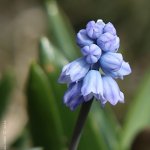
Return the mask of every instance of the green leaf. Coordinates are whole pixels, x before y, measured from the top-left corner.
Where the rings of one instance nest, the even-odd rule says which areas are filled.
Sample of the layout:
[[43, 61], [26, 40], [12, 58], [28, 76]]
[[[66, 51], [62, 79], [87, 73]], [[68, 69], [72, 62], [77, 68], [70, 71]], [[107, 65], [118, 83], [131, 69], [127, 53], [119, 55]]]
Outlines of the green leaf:
[[[43, 38], [41, 38], [39, 48], [39, 62], [41, 66], [42, 66], [48, 77], [50, 85], [52, 88], [53, 93], [57, 103], [57, 107], [59, 108], [61, 120], [62, 120], [63, 128], [65, 133], [64, 137], [66, 138], [66, 144], [68, 144], [71, 136], [74, 125], [76, 120], [77, 112], [70, 112], [70, 111], [63, 103], [63, 96], [66, 90], [66, 85], [59, 84], [57, 80], [58, 80], [59, 75], [63, 66], [68, 63], [68, 61], [58, 49], [52, 45], [52, 43], [45, 37]], [[59, 91], [59, 95], [58, 93]]]
[[99, 103], [100, 102], [94, 102], [92, 111], [90, 115], [91, 123], [93, 123], [99, 130], [99, 134], [101, 134], [101, 135], [107, 144], [109, 150], [119, 150], [119, 138], [121, 129], [116, 117], [115, 116], [115, 115], [111, 108], [107, 105], [103, 108], [102, 109]]
[[46, 150], [49, 149], [54, 149], [61, 150], [63, 146], [63, 133], [59, 113], [54, 96], [51, 88], [48, 82], [47, 76], [45, 74], [40, 67], [36, 64], [32, 64], [30, 70], [28, 82], [27, 87], [28, 107], [29, 120], [31, 129], [31, 132], [35, 146], [41, 146], [45, 148]]
[[22, 149], [18, 148], [15, 148], [15, 150], [44, 150], [44, 149], [40, 147], [35, 147], [37, 148], [20, 148]]
[[57, 2], [52, 0], [46, 0], [46, 8], [48, 16], [49, 26], [50, 32], [50, 36], [54, 43], [58, 46], [59, 50], [61, 50], [69, 60], [72, 60], [78, 57], [79, 55], [79, 50], [75, 43], [75, 38], [73, 30], [67, 18], [64, 14], [62, 10], [58, 7]]
[[108, 147], [103, 136], [100, 131], [100, 127], [98, 125], [96, 121], [91, 118], [91, 113], [90, 113], [87, 119], [87, 121], [84, 128], [83, 133], [81, 137], [81, 139], [79, 145], [79, 150], [84, 150], [82, 149], [91, 150], [100, 150], [100, 149], [104, 150], [108, 150]]
[[133, 140], [138, 133], [147, 126], [149, 126], [150, 124], [150, 88], [150, 72], [148, 73], [147, 73], [143, 80], [141, 85], [140, 86], [137, 92], [136, 92], [137, 94], [132, 103], [130, 106], [125, 119], [124, 126], [122, 134], [121, 145], [124, 150], [129, 149]]
[[43, 148], [39, 147], [35, 148], [25, 149], [23, 150], [43, 150]]
[[39, 61], [40, 65], [45, 69], [43, 70], [47, 70], [45, 71], [51, 73], [55, 72], [53, 73], [60, 71], [60, 70], [64, 65], [68, 63], [67, 57], [66, 59], [63, 54], [45, 37], [42, 37], [40, 41], [39, 48]]
[[37, 148], [13, 148], [13, 150], [44, 150], [44, 149], [40, 147], [35, 147]]
[[8, 103], [10, 99], [10, 95], [14, 86], [14, 75], [13, 77], [12, 73], [8, 72], [7, 73], [3, 75], [2, 79], [0, 81], [0, 118], [2, 117], [3, 113], [4, 113]]
[[30, 147], [31, 143], [30, 144], [31, 140], [31, 136], [29, 132], [30, 131], [25, 128], [22, 132], [17, 138], [18, 139], [14, 139], [16, 140], [11, 144], [11, 148], [15, 148], [15, 150], [17, 149], [22, 150], [28, 149]]

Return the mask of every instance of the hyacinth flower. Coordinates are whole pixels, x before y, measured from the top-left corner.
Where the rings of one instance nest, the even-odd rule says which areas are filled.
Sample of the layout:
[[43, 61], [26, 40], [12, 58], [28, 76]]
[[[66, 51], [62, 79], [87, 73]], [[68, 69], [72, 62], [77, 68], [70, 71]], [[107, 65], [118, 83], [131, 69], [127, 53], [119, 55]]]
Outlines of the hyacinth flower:
[[[59, 78], [59, 82], [61, 83], [72, 84], [78, 84], [79, 81], [81, 83], [79, 88], [78, 89], [80, 94], [83, 98], [82, 103], [86, 102], [95, 97], [103, 106], [104, 102], [109, 102], [114, 105], [114, 101], [117, 102], [122, 102], [118, 96], [114, 96], [114, 98], [112, 99], [108, 99], [109, 96], [103, 96], [107, 94], [110, 94], [104, 91], [108, 89], [104, 87], [107, 85], [105, 84], [105, 80], [110, 79], [111, 76], [112, 81], [111, 84], [113, 85], [107, 84], [111, 86], [117, 87], [116, 84], [117, 84], [114, 80], [114, 79], [119, 78], [123, 79], [123, 77], [131, 73], [131, 69], [128, 63], [123, 60], [123, 58], [122, 54], [118, 53], [117, 52], [120, 44], [119, 43], [119, 38], [117, 35], [116, 30], [113, 25], [113, 24], [109, 22], [110, 23], [105, 24], [102, 20], [98, 20], [97, 22], [93, 21], [91, 21], [87, 24], [85, 29], [80, 30], [77, 34], [77, 43], [81, 49], [82, 57], [66, 65], [62, 70], [62, 72]], [[71, 106], [71, 101], [69, 104], [66, 102], [75, 100], [75, 98], [72, 98], [72, 100], [64, 100], [64, 103], [73, 110], [81, 104], [81, 100], [78, 105], [78, 98], [76, 98], [77, 103], [75, 108]], [[69, 90], [71, 86], [67, 86], [69, 87], [67, 93], [72, 92], [72, 90]], [[118, 93], [121, 93], [119, 88], [115, 88], [118, 90]], [[104, 72], [102, 73], [99, 72], [100, 68]], [[109, 77], [109, 78], [104, 79], [106, 78], [104, 77]]]
[[[107, 102], [111, 104], [111, 105], [115, 105], [119, 102], [124, 103], [124, 96], [123, 92], [121, 92], [119, 87], [115, 79], [119, 78], [122, 79], [127, 75], [131, 74], [131, 69], [129, 63], [124, 61], [122, 54], [118, 53], [119, 48], [120, 44], [120, 41], [115, 28], [111, 22], [105, 24], [101, 19], [96, 21], [92, 21], [88, 22], [85, 28], [80, 30], [77, 34], [76, 41], [77, 45], [79, 46], [81, 51], [82, 57], [77, 59], [63, 67], [61, 74], [58, 81], [61, 83], [65, 83], [69, 86], [64, 96], [64, 104], [72, 110], [75, 110], [79, 105], [83, 104], [81, 110], [79, 117], [70, 146], [70, 150], [76, 149], [77, 145], [77, 141], [82, 128], [86, 117], [90, 107], [94, 98], [104, 107]], [[81, 124], [80, 120], [83, 120]]]

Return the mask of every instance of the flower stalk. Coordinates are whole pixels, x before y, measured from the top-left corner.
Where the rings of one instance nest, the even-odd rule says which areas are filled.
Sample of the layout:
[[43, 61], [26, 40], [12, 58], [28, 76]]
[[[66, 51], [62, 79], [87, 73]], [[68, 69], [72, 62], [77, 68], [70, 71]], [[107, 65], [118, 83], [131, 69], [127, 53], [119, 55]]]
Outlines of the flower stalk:
[[93, 101], [93, 97], [92, 100], [88, 101], [89, 102], [84, 102], [81, 107], [77, 121], [74, 129], [72, 138], [69, 146], [69, 150], [77, 150], [80, 139], [82, 132], [82, 130], [84, 126], [86, 120], [90, 109]]

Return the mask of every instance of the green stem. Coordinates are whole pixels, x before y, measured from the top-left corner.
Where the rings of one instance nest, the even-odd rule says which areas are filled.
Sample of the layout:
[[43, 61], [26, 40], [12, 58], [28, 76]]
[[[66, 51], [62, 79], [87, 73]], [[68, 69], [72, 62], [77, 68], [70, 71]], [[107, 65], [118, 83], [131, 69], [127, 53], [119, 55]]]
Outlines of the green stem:
[[91, 100], [85, 103], [83, 103], [78, 117], [75, 128], [74, 129], [73, 135], [70, 143], [69, 150], [77, 150], [77, 149], [80, 139], [82, 132], [82, 130], [84, 126], [86, 119], [88, 115], [88, 113], [91, 107], [91, 105], [93, 101], [93, 99], [91, 99]]

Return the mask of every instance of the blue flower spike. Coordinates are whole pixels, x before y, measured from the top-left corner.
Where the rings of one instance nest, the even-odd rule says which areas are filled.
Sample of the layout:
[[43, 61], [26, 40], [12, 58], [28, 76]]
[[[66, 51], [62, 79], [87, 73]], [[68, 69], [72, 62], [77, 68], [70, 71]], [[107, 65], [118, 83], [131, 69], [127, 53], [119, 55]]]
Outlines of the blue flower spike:
[[129, 63], [124, 61], [122, 54], [117, 52], [120, 46], [120, 40], [117, 35], [116, 30], [113, 24], [109, 22], [105, 24], [102, 19], [95, 21], [89, 21], [87, 24], [85, 29], [81, 29], [77, 34], [76, 41], [81, 50], [82, 57], [70, 63], [63, 67], [59, 80], [60, 83], [65, 83], [68, 85], [68, 89], [64, 96], [64, 102], [71, 110], [75, 110], [78, 106], [89, 101], [94, 98], [98, 100], [103, 107], [107, 102], [115, 106], [118, 102], [123, 103], [124, 101], [124, 94], [120, 90], [118, 85], [115, 79], [119, 78], [122, 79], [127, 75], [128, 75], [132, 72]]

